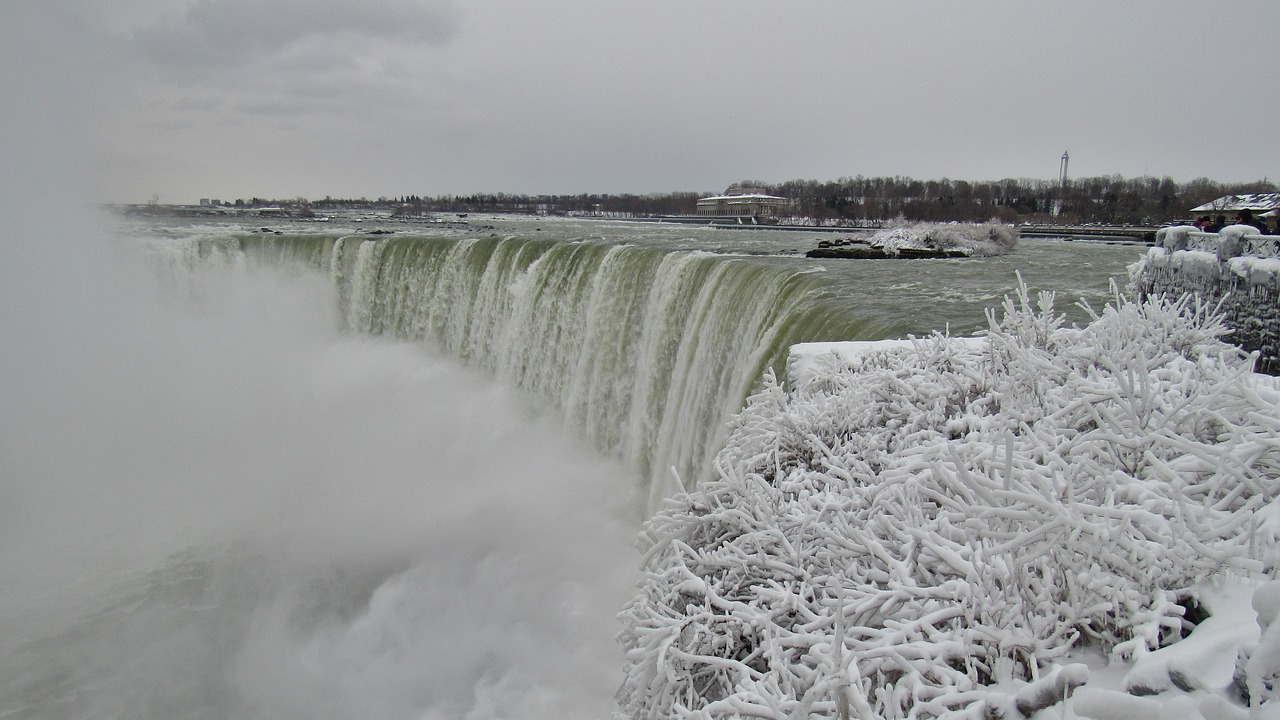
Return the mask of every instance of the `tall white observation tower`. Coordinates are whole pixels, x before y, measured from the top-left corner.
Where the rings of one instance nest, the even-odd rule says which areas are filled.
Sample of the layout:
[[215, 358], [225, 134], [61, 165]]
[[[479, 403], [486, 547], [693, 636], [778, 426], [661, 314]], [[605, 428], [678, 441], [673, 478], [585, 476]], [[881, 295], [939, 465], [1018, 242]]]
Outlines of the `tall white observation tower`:
[[1055, 217], [1061, 214], [1067, 193], [1067, 179], [1069, 156], [1068, 152], [1064, 151], [1060, 163], [1059, 190], [1057, 194], [1058, 196], [1052, 204], [1051, 213]]

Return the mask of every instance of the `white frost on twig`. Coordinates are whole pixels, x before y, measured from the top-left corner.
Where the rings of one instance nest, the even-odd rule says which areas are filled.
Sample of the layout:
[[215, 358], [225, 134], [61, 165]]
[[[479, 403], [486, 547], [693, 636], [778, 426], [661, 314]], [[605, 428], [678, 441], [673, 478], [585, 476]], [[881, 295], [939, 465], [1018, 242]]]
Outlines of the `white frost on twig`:
[[[1280, 391], [1254, 380], [1250, 358], [1221, 341], [1221, 318], [1193, 300], [1114, 301], [1083, 328], [1066, 328], [1049, 294], [1032, 300], [1024, 286], [991, 321], [985, 344], [937, 336], [829, 363], [818, 380], [787, 390], [771, 376], [732, 423], [730, 441], [716, 459], [717, 479], [668, 502], [643, 532], [647, 579], [622, 615], [628, 672], [619, 698], [629, 718], [835, 717], [886, 718], [978, 717], [1008, 707], [1010, 697], [991, 688], [1038, 681], [1074, 647], [1086, 643], [1124, 660], [1137, 658], [1184, 633], [1183, 594], [1202, 580], [1259, 569], [1250, 544], [1274, 546], [1274, 533], [1254, 542], [1252, 512], [1275, 499], [1280, 471]], [[1073, 668], [1063, 686], [1080, 684]]]

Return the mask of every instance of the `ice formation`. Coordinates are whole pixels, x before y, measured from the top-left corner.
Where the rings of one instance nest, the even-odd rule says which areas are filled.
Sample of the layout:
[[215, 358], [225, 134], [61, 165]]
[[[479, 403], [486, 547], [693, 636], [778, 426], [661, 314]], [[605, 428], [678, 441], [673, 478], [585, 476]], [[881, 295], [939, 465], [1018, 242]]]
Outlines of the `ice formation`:
[[943, 251], [958, 251], [975, 256], [987, 256], [1005, 254], [1015, 247], [1018, 237], [1016, 230], [1005, 224], [992, 221], [984, 224], [938, 223], [917, 223], [879, 231], [866, 240], [870, 245], [894, 256], [904, 249]]
[[[1159, 649], [1193, 631], [1201, 588], [1228, 577], [1251, 577], [1275, 557], [1275, 536], [1258, 530], [1256, 519], [1274, 513], [1280, 464], [1280, 389], [1251, 371], [1252, 358], [1220, 339], [1226, 328], [1212, 309], [1191, 299], [1115, 300], [1083, 328], [1065, 327], [1047, 293], [1033, 301], [1024, 286], [978, 342], [938, 336], [847, 355], [822, 351], [807, 358], [811, 370], [785, 387], [771, 376], [732, 423], [730, 441], [715, 460], [717, 478], [668, 502], [643, 531], [646, 580], [622, 614], [628, 668], [619, 697], [625, 718], [845, 718], [1024, 717], [1087, 682], [1088, 668], [1071, 663], [1067, 653], [1087, 647], [1151, 673]], [[1140, 716], [1159, 717], [1181, 702], [1203, 717], [1237, 717], [1249, 692], [1255, 705], [1269, 701], [1280, 666], [1280, 631], [1267, 624], [1259, 650], [1241, 655], [1237, 697], [1221, 689], [1193, 701], [1188, 694], [1166, 702], [1085, 686], [1077, 713], [1102, 719], [1128, 707]]]
[[1257, 234], [1257, 229], [1248, 225], [1233, 225], [1222, 229], [1219, 233], [1204, 233], [1191, 226], [1162, 228], [1157, 232], [1155, 245], [1130, 269], [1130, 291], [1137, 298], [1160, 293], [1176, 295], [1195, 293], [1219, 303], [1227, 325], [1232, 329], [1231, 341], [1248, 349], [1259, 351], [1257, 370], [1280, 375], [1280, 256], [1280, 238]]

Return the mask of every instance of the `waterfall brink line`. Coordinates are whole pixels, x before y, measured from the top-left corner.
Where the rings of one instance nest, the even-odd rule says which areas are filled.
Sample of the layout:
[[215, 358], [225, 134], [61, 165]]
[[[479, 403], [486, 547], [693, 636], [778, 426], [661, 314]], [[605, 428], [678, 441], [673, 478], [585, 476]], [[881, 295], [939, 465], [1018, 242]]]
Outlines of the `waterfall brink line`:
[[329, 274], [335, 286], [340, 320], [349, 331], [431, 341], [461, 362], [489, 370], [499, 378], [552, 404], [572, 427], [606, 453], [623, 458], [639, 471], [650, 511], [673, 490], [672, 467], [687, 488], [706, 478], [726, 435], [725, 421], [740, 409], [769, 366], [781, 368], [787, 348], [798, 341], [850, 339], [858, 335], [854, 321], [824, 305], [821, 277], [759, 263], [747, 258], [615, 244], [524, 238], [461, 239], [403, 236], [391, 238], [237, 235], [239, 251], [249, 263], [302, 263]]

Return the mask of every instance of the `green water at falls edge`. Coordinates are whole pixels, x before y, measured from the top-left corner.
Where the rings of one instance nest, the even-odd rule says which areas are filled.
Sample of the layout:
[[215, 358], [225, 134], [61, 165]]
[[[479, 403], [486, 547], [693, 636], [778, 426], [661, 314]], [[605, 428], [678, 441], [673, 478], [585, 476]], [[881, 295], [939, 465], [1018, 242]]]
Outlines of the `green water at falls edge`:
[[650, 508], [673, 489], [672, 469], [688, 488], [710, 473], [710, 461], [723, 443], [725, 421], [738, 410], [769, 366], [781, 371], [788, 346], [805, 340], [856, 338], [856, 321], [823, 305], [821, 277], [755, 262], [748, 258], [620, 244], [513, 238], [460, 239], [399, 236], [390, 238], [254, 235], [236, 236], [237, 248], [254, 263], [299, 262], [328, 273], [334, 283], [341, 320], [349, 331], [431, 342], [464, 364], [479, 367], [553, 405], [571, 427], [608, 454], [624, 458], [641, 473]]

